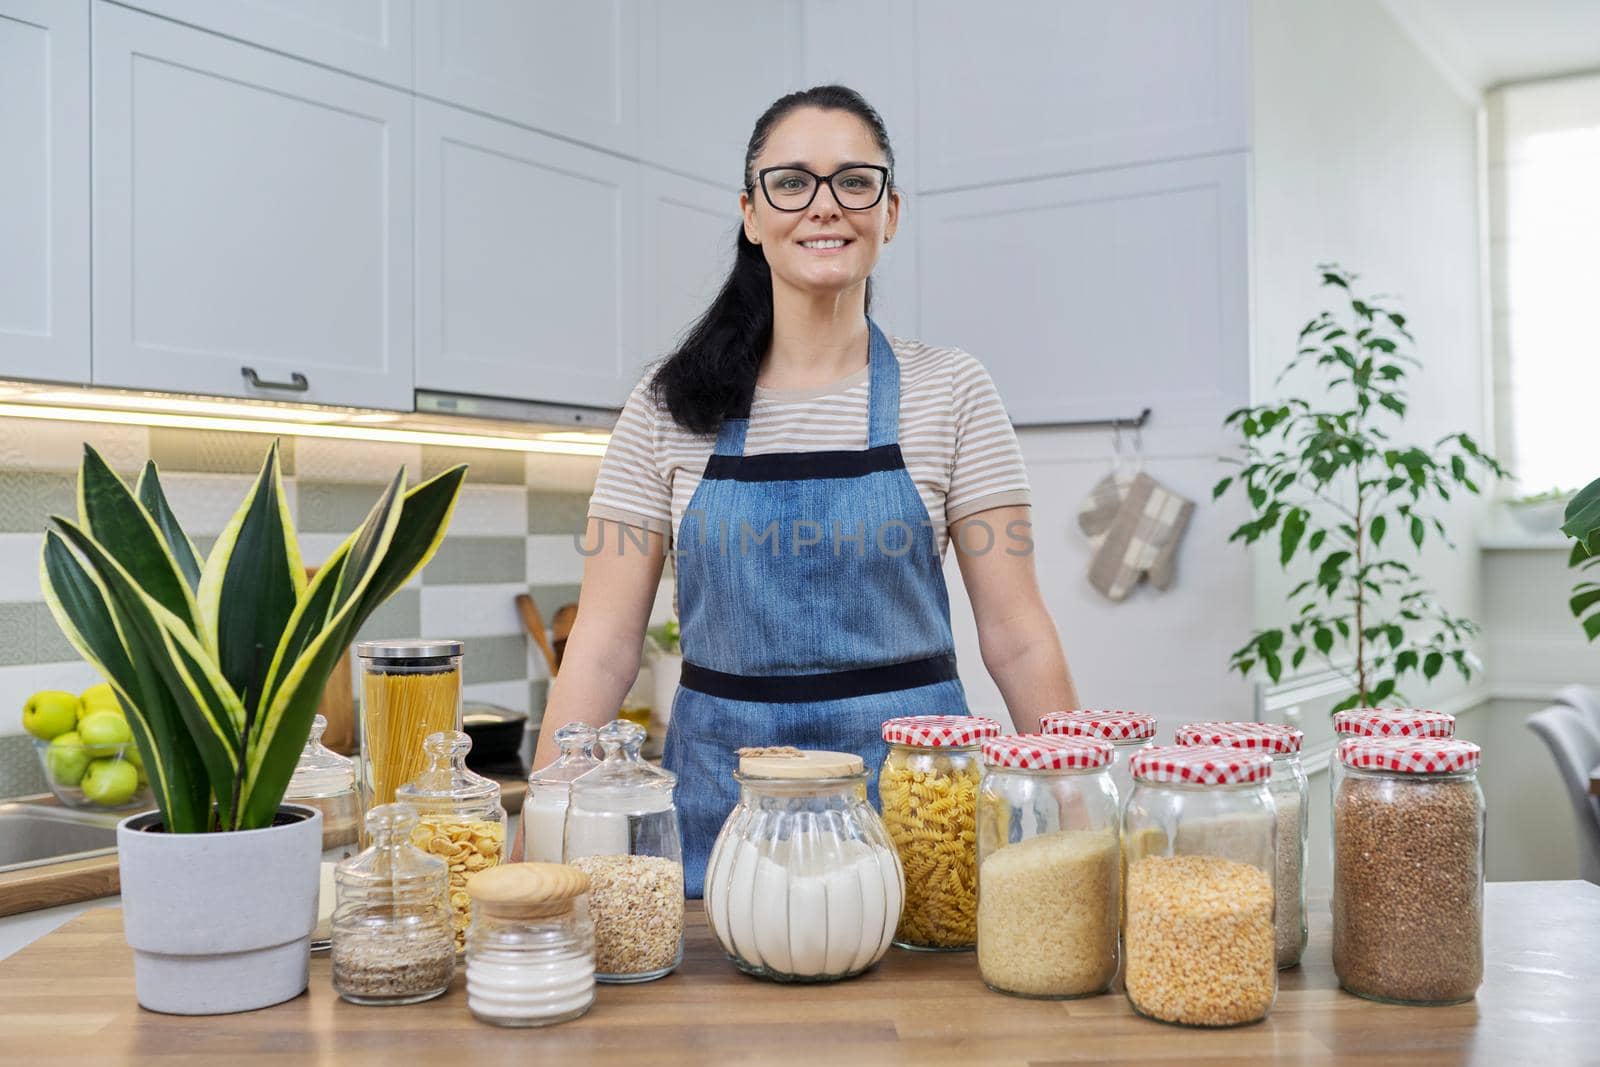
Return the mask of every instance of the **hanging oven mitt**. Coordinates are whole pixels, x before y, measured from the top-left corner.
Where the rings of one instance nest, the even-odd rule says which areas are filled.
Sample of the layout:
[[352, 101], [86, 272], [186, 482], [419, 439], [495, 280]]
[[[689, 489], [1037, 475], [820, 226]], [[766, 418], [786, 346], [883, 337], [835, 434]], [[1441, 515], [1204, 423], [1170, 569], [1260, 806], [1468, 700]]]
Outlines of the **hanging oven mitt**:
[[1113, 524], [1135, 475], [1134, 471], [1112, 470], [1097, 482], [1080, 505], [1078, 515], [1078, 525], [1092, 547], [1098, 547]]
[[1122, 601], [1147, 571], [1157, 588], [1168, 589], [1174, 577], [1176, 548], [1194, 509], [1193, 502], [1166, 489], [1146, 474], [1141, 473], [1135, 476], [1090, 562], [1089, 581], [1096, 589], [1113, 601]]

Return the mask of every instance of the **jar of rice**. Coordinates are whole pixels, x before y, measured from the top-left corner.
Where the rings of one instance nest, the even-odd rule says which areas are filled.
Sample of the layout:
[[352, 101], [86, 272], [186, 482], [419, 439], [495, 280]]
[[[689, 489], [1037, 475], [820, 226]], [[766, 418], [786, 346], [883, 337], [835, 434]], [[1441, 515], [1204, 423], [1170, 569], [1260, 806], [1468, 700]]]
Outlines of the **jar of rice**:
[[981, 746], [985, 772], [978, 798], [978, 874], [977, 955], [983, 981], [994, 991], [1025, 997], [1061, 999], [1096, 995], [1108, 989], [1118, 969], [1119, 826], [1117, 793], [1108, 776], [1113, 756], [1111, 744], [1102, 740], [1036, 735], [989, 738]]
[[973, 949], [976, 936], [976, 839], [974, 815], [981, 770], [978, 744], [1001, 733], [997, 720], [956, 714], [952, 716], [915, 716], [890, 719], [883, 724], [882, 737], [890, 745], [878, 781], [883, 821], [904, 868], [906, 890], [903, 910], [893, 943], [901, 948], [942, 951]]
[[1123, 837], [1127, 863], [1124, 984], [1130, 1004], [1138, 1013], [1161, 1021], [1199, 1027], [1226, 1027], [1259, 1021], [1270, 1011], [1277, 989], [1274, 899], [1276, 810], [1268, 789], [1270, 756], [1253, 750], [1207, 746], [1150, 748], [1132, 759], [1133, 791], [1123, 809]]

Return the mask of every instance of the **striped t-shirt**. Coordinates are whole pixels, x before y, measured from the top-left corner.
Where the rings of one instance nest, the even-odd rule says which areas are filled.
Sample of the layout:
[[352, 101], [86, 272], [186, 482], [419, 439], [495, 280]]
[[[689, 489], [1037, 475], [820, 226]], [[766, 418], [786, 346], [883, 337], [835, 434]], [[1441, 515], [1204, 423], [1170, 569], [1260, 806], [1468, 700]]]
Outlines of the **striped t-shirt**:
[[[907, 469], [929, 513], [941, 558], [948, 543], [947, 524], [987, 508], [1030, 503], [1029, 488], [1017, 438], [989, 374], [977, 360], [959, 348], [935, 347], [891, 336], [890, 343], [901, 369], [899, 438]], [[715, 437], [696, 435], [675, 424], [665, 406], [652, 401], [647, 373], [629, 396], [612, 433], [588, 508], [588, 516], [614, 520], [669, 535], [668, 549], [715, 445]], [[870, 366], [866, 365], [840, 380], [809, 389], [755, 389], [746, 436], [745, 454], [864, 449], [867, 445]]]

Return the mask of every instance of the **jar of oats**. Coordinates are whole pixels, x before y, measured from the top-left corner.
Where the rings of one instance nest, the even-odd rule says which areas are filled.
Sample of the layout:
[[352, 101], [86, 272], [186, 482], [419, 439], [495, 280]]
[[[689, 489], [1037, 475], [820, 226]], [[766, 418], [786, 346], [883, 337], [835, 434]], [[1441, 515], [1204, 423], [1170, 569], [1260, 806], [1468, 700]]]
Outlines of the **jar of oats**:
[[619, 718], [599, 730], [597, 738], [603, 757], [598, 766], [572, 781], [564, 833], [564, 861], [589, 876], [589, 906], [595, 929], [596, 980], [605, 983], [635, 983], [661, 978], [673, 971], [682, 960], [685, 905], [685, 885], [680, 833], [673, 797], [677, 776], [648, 763], [640, 755], [647, 731], [636, 724]]
[[1123, 809], [1123, 843], [1127, 867], [1123, 940], [1125, 989], [1132, 1007], [1141, 1014], [1161, 1021], [1199, 1027], [1228, 1027], [1264, 1019], [1274, 1002], [1277, 986], [1274, 882], [1276, 810], [1268, 789], [1270, 757], [1253, 750], [1207, 746], [1149, 748], [1132, 759], [1134, 788]]
[[1336, 756], [1344, 771], [1334, 801], [1333, 965], [1343, 987], [1356, 995], [1385, 1002], [1425, 1005], [1455, 1004], [1473, 998], [1483, 977], [1483, 886], [1484, 798], [1476, 777], [1481, 752], [1476, 744], [1457, 738], [1398, 737], [1349, 737], [1339, 743]]
[[500, 864], [504, 855], [507, 815], [500, 801], [500, 784], [467, 768], [465, 762], [473, 742], [464, 732], [451, 730], [430, 734], [422, 744], [429, 767], [411, 782], [395, 790], [396, 802], [416, 810], [418, 821], [412, 832], [412, 842], [420, 849], [445, 861], [449, 872], [449, 894], [456, 951], [463, 954], [472, 906], [465, 886], [472, 875]]
[[1041, 717], [1040, 731], [1048, 735], [1091, 738], [1108, 741], [1113, 746], [1113, 761], [1109, 772], [1120, 802], [1126, 800], [1133, 788], [1129, 765], [1133, 756], [1154, 744], [1157, 722], [1153, 715], [1129, 711], [1079, 709], [1047, 713]]
[[1263, 752], [1272, 757], [1268, 788], [1276, 807], [1275, 915], [1277, 964], [1280, 970], [1298, 966], [1307, 941], [1307, 930], [1304, 876], [1307, 857], [1308, 785], [1301, 759], [1303, 732], [1283, 724], [1255, 722], [1201, 722], [1184, 725], [1174, 734], [1180, 746], [1212, 745]]
[[982, 773], [978, 746], [982, 740], [1001, 733], [997, 720], [966, 715], [930, 716], [893, 718], [883, 723], [882, 736], [890, 747], [877, 780], [883, 820], [904, 868], [906, 895], [894, 944], [907, 949], [941, 951], [971, 950], [976, 943], [976, 838], [974, 816], [978, 786]]
[[1109, 778], [1112, 745], [1098, 739], [1021, 735], [986, 739], [981, 748], [985, 771], [978, 798], [978, 875], [977, 952], [980, 974], [989, 989], [1017, 996], [1056, 999], [1092, 996], [1108, 990], [1118, 968], [1119, 823], [1117, 793]]

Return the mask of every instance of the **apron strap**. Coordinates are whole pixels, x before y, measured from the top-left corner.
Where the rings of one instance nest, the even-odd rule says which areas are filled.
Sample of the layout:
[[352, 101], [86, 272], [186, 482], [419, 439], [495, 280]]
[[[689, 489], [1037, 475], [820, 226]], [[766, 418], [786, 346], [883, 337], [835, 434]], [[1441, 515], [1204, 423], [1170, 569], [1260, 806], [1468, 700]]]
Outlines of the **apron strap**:
[[749, 421], [748, 417], [738, 418], [725, 417], [720, 426], [714, 450], [715, 455], [738, 457], [743, 455]]
[[875, 322], [868, 316], [869, 336], [869, 361], [870, 367], [868, 449], [898, 442], [898, 422], [900, 403], [900, 379], [898, 362], [887, 339]]

